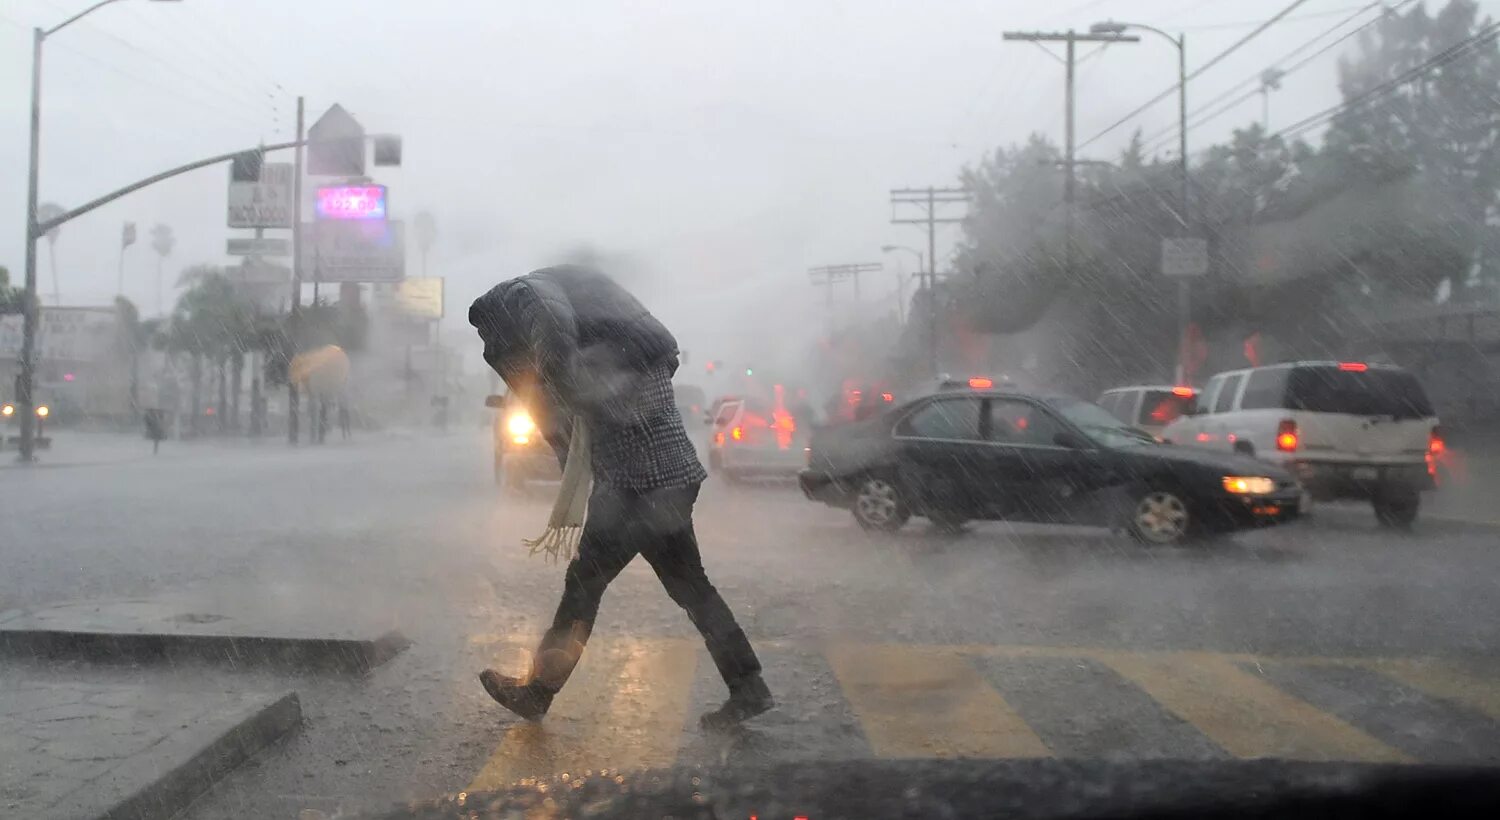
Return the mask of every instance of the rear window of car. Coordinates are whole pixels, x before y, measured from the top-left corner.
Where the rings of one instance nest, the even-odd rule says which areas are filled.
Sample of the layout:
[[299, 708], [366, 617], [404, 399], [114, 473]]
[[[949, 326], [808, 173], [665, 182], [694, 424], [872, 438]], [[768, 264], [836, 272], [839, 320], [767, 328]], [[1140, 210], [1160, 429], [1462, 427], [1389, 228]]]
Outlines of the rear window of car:
[[1406, 371], [1386, 368], [1370, 368], [1366, 370], [1348, 370], [1335, 366], [1303, 366], [1292, 369], [1287, 378], [1283, 407], [1287, 409], [1315, 412], [1389, 416], [1400, 418], [1420, 418], [1434, 415], [1433, 407], [1416, 377]]
[[1184, 415], [1190, 415], [1196, 412], [1197, 402], [1196, 396], [1181, 396], [1167, 390], [1149, 390], [1145, 392], [1138, 419], [1133, 421], [1128, 419], [1122, 419], [1133, 424], [1160, 425], [1166, 424]]

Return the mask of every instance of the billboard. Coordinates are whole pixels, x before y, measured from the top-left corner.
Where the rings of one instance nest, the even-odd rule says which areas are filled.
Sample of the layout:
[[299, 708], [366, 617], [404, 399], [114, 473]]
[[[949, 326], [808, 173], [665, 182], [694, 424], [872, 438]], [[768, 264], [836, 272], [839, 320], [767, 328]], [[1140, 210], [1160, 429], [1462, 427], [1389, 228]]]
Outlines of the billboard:
[[399, 221], [377, 222], [335, 222], [307, 222], [303, 227], [301, 250], [301, 264], [304, 281], [335, 282], [398, 282], [404, 279], [405, 251], [403, 223]]
[[318, 220], [339, 221], [385, 221], [387, 217], [387, 187], [379, 185], [339, 185], [317, 187], [315, 199], [315, 215]]
[[259, 181], [247, 182], [230, 181], [228, 188], [227, 226], [231, 228], [263, 228], [290, 229], [292, 225], [293, 195], [293, 165], [289, 163], [267, 163], [262, 166]]
[[443, 318], [444, 312], [444, 279], [440, 277], [411, 277], [400, 282], [394, 295], [394, 302], [397, 310], [403, 315], [419, 319], [436, 320]]
[[[114, 308], [44, 307], [40, 308], [37, 338], [38, 360], [68, 362], [88, 362], [111, 360], [118, 352], [118, 332]], [[0, 358], [18, 358], [22, 344], [22, 316], [17, 315], [0, 316]]]

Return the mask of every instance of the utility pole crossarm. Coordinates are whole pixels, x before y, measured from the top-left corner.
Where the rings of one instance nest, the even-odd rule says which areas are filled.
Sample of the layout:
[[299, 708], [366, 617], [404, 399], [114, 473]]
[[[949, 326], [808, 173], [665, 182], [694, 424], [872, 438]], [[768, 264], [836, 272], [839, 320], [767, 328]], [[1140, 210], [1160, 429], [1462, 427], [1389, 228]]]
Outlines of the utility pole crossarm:
[[1003, 39], [1009, 41], [1054, 42], [1102, 42], [1106, 43], [1123, 42], [1137, 42], [1141, 39], [1137, 36], [1129, 35], [1084, 33], [1072, 32], [1011, 31], [1002, 33]]

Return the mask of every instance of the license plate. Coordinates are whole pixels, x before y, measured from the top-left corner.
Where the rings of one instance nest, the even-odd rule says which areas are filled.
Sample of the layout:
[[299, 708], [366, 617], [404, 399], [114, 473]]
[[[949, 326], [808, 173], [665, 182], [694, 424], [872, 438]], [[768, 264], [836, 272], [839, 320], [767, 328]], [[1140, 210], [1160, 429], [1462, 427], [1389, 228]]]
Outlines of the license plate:
[[1377, 479], [1379, 475], [1378, 467], [1356, 467], [1351, 470], [1351, 478], [1357, 481], [1372, 481]]

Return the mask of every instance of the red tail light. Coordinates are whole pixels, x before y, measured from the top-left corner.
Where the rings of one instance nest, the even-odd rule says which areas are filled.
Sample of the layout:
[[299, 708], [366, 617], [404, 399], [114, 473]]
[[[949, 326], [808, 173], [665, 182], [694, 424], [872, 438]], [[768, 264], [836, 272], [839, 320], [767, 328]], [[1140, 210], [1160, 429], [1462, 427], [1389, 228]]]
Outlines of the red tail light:
[[1341, 371], [1356, 372], [1365, 372], [1368, 368], [1367, 364], [1360, 362], [1340, 362], [1338, 366]]
[[993, 379], [982, 377], [973, 377], [968, 380], [969, 387], [975, 389], [988, 389], [993, 387]]
[[732, 428], [731, 433], [731, 438], [736, 441], [742, 441], [744, 434], [743, 427], [737, 426]]
[[1446, 447], [1440, 427], [1434, 426], [1430, 433], [1428, 450], [1425, 457], [1428, 472], [1436, 484], [1438, 478], [1437, 469], [1437, 461], [1443, 457]]
[[1177, 386], [1172, 388], [1173, 395], [1185, 398], [1190, 398], [1195, 394], [1193, 388], [1188, 386]]
[[882, 400], [886, 403], [892, 403], [894, 399], [893, 393], [886, 392], [881, 394]]
[[1299, 442], [1299, 433], [1296, 421], [1291, 419], [1284, 419], [1279, 423], [1275, 441], [1277, 451], [1292, 452], [1297, 450]]

